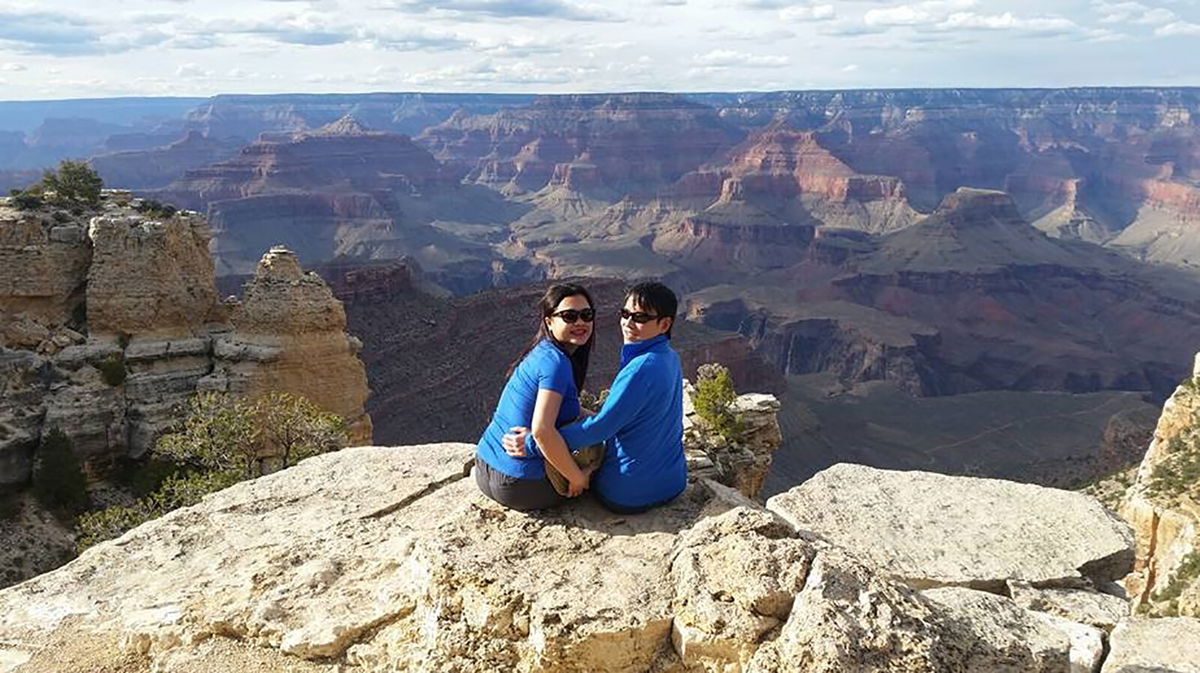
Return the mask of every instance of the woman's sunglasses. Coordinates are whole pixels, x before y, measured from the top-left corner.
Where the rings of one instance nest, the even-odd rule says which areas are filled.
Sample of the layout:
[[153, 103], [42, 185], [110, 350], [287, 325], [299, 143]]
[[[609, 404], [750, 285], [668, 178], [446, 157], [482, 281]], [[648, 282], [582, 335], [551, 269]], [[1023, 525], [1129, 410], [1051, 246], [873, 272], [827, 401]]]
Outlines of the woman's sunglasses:
[[577, 320], [581, 320], [586, 323], [593, 322], [595, 315], [594, 309], [590, 308], [581, 310], [569, 309], [556, 312], [550, 315], [561, 318], [565, 323], [574, 324]]
[[642, 312], [631, 312], [623, 308], [619, 311], [621, 320], [631, 319], [634, 322], [640, 324], [644, 324], [652, 320], [658, 319], [660, 316], [653, 315]]

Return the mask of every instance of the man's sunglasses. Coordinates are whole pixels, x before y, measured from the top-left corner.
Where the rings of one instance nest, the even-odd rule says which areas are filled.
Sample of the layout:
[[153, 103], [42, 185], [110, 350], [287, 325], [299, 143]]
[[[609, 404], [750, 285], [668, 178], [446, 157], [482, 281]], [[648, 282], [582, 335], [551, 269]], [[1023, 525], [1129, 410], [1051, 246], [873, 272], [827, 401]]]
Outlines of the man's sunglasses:
[[619, 311], [621, 320], [631, 319], [634, 323], [643, 324], [661, 317], [642, 312], [631, 312], [623, 308]]
[[594, 309], [589, 308], [581, 310], [569, 309], [556, 312], [551, 315], [562, 319], [565, 323], [574, 324], [577, 320], [581, 320], [586, 323], [593, 322], [595, 315]]

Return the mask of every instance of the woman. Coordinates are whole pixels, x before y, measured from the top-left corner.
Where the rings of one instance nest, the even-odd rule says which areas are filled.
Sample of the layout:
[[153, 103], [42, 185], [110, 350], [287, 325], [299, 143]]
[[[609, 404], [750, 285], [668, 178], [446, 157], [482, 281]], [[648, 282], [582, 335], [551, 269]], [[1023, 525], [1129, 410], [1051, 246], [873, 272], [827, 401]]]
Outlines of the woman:
[[[542, 509], [560, 504], [567, 499], [558, 494], [546, 477], [545, 460], [555, 467], [569, 483], [567, 497], [576, 497], [588, 487], [588, 476], [576, 464], [557, 428], [575, 420], [581, 413], [578, 394], [585, 380], [594, 333], [593, 322], [595, 314], [590, 294], [581, 286], [573, 284], [555, 284], [548, 289], [539, 301], [540, 323], [536, 336], [510, 369], [508, 379], [493, 417], [478, 443], [475, 467], [477, 485], [484, 494], [507, 507], [521, 510]], [[503, 435], [515, 426], [529, 426], [543, 457], [509, 456], [503, 448]]]

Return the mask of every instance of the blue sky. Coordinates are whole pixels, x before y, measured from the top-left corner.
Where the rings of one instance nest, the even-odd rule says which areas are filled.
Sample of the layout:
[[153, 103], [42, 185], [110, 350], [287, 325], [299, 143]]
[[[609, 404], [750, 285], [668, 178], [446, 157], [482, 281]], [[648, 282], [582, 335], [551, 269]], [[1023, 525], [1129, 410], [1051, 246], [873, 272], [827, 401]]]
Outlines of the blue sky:
[[688, 91], [947, 86], [1200, 85], [1200, 0], [1117, 2], [1106, 0], [923, 0], [915, 2], [876, 0], [604, 0], [238, 0], [92, 0], [88, 2], [0, 0], [0, 100], [140, 95], [208, 95], [220, 93], [411, 91], [490, 92]]

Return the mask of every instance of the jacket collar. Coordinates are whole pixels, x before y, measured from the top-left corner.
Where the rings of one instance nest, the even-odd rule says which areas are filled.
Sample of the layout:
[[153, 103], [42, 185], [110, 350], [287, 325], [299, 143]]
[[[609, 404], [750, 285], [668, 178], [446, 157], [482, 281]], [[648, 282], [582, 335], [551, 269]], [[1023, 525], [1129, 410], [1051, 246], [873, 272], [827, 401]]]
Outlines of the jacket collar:
[[644, 353], [652, 351], [661, 351], [669, 349], [669, 340], [667, 336], [663, 334], [646, 341], [624, 344], [622, 348], [620, 366], [623, 367], [634, 358]]

